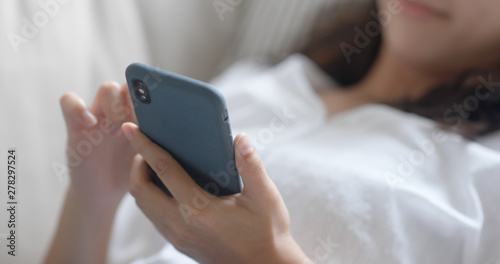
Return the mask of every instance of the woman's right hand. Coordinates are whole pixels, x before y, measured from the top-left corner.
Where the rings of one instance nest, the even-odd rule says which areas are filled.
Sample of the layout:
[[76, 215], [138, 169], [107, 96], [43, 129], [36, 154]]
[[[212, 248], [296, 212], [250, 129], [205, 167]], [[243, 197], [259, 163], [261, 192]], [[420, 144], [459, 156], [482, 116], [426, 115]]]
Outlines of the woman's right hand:
[[91, 108], [87, 107], [83, 100], [73, 93], [66, 93], [61, 97], [60, 102], [66, 124], [68, 136], [67, 151], [68, 164], [71, 179], [70, 190], [77, 196], [93, 204], [106, 206], [111, 205], [117, 206], [128, 189], [131, 162], [135, 152], [121, 131], [121, 125], [125, 122], [132, 122], [137, 123], [126, 84], [122, 86], [114, 82], [108, 82], [101, 85], [97, 93]]

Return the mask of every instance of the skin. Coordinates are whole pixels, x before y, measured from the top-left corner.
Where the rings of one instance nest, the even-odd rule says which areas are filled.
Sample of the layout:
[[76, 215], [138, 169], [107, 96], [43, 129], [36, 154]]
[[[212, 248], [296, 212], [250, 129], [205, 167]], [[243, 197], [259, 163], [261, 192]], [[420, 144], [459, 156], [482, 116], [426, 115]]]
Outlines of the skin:
[[[413, 15], [403, 9], [399, 14], [394, 15], [392, 20], [387, 27], [383, 29], [385, 44], [395, 58], [419, 71], [423, 72], [429, 75], [454, 74], [470, 67], [486, 67], [492, 64], [498, 65], [500, 54], [498, 47], [500, 43], [500, 18], [497, 13], [500, 8], [500, 2], [493, 0], [441, 0], [437, 1], [421, 0], [413, 0], [422, 2], [431, 7], [440, 11], [442, 15], [420, 18]], [[391, 0], [377, 0], [379, 9], [387, 10]], [[403, 3], [410, 0], [399, 0]]]
[[[62, 96], [60, 101], [68, 132], [68, 148], [76, 149], [79, 143], [86, 139], [84, 132], [98, 129], [108, 121], [108, 129], [100, 129], [104, 134], [103, 139], [82, 162], [71, 170], [71, 183], [67, 193], [57, 232], [44, 263], [105, 263], [112, 224], [119, 203], [129, 188], [139, 207], [155, 225], [160, 233], [181, 251], [202, 263], [245, 263], [310, 263], [289, 232], [289, 214], [275, 186], [266, 173], [261, 161], [246, 134], [240, 134], [235, 139], [236, 165], [246, 187], [241, 194], [220, 198], [212, 196], [199, 187], [170, 155], [152, 142], [138, 130], [127, 87], [111, 82], [101, 85], [91, 109], [76, 95], [70, 92]], [[146, 159], [175, 197], [170, 198], [154, 185], [149, 176]], [[121, 131], [121, 126], [124, 122], [123, 130], [130, 138], [130, 143]], [[207, 204], [200, 209], [200, 201]], [[85, 115], [86, 110], [90, 112], [91, 118]]]
[[[94, 147], [91, 153], [70, 170], [71, 181], [67, 193], [57, 232], [50, 250], [44, 263], [104, 263], [106, 256], [111, 227], [118, 204], [128, 190], [130, 170], [130, 165], [136, 152], [131, 148], [129, 142], [123, 135], [120, 128], [121, 124], [128, 121], [136, 122], [135, 116], [126, 103], [128, 94], [126, 86], [121, 87], [116, 83], [111, 82], [102, 84], [90, 109], [76, 94], [67, 93], [61, 97], [60, 102], [66, 124], [68, 135], [67, 148], [76, 149], [79, 143], [87, 140], [83, 132], [97, 130], [102, 131], [103, 137], [102, 142]], [[89, 115], [85, 115], [86, 110]]]
[[[245, 134], [239, 134], [235, 139], [235, 156], [237, 168], [242, 178], [245, 189], [239, 194], [221, 197], [216, 197], [209, 194], [196, 184], [180, 165], [168, 153], [148, 139], [134, 123], [126, 123], [122, 127], [132, 146], [139, 153], [134, 159], [131, 171], [130, 192], [136, 199], [138, 206], [154, 224], [160, 233], [175, 245], [177, 249], [202, 263], [310, 263], [289, 232], [290, 218], [285, 205], [277, 189], [268, 176], [259, 157], [251, 143], [249, 136]], [[153, 184], [146, 164], [151, 165], [167, 188], [172, 192], [173, 197], [169, 197]]]
[[[139, 207], [154, 224], [160, 233], [178, 249], [201, 263], [310, 263], [289, 232], [290, 217], [279, 193], [267, 174], [258, 155], [246, 135], [240, 134], [235, 139], [236, 164], [244, 182], [245, 188], [242, 193], [221, 198], [204, 193], [169, 154], [147, 139], [137, 128], [126, 86], [120, 87], [115, 83], [106, 83], [100, 88], [90, 112], [101, 123], [108, 117], [114, 126], [113, 132], [105, 135], [103, 141], [82, 163], [71, 171], [71, 184], [67, 194], [58, 230], [46, 259], [45, 263], [105, 263], [111, 225], [119, 202], [129, 187]], [[450, 0], [430, 1], [424, 2], [440, 11], [439, 15], [418, 15], [407, 10], [392, 16], [392, 20], [383, 30], [383, 41], [380, 53], [373, 67], [363, 80], [349, 89], [334, 89], [320, 93], [330, 116], [369, 103], [391, 103], [406, 99], [414, 100], [425, 94], [430, 87], [447, 80], [464, 70], [472, 67], [493, 68], [500, 60], [500, 16], [496, 15], [500, 7], [500, 0]], [[82, 131], [96, 127], [95, 122], [84, 122], [83, 114], [88, 107], [75, 94], [65, 94], [60, 100], [68, 130], [68, 147], [75, 148], [83, 138]], [[175, 197], [168, 197], [152, 183], [147, 170], [148, 162]], [[119, 100], [123, 106], [122, 111], [111, 111], [107, 106]], [[389, 0], [378, 0], [379, 10], [388, 10]]]
[[[496, 14], [500, 8], [500, 2], [495, 0], [441, 0], [437, 1], [419, 0], [441, 11], [443, 16], [418, 17], [403, 8], [401, 12], [391, 15], [391, 20], [382, 30], [383, 38], [381, 50], [372, 68], [362, 81], [347, 89], [333, 89], [321, 94], [326, 105], [330, 116], [368, 103], [395, 103], [404, 99], [411, 100], [416, 100], [426, 94], [432, 87], [455, 78], [456, 75], [470, 68], [480, 68], [498, 70], [500, 62], [500, 17]], [[377, 0], [378, 10], [390, 10], [390, 3], [394, 1], [401, 3], [408, 0]]]

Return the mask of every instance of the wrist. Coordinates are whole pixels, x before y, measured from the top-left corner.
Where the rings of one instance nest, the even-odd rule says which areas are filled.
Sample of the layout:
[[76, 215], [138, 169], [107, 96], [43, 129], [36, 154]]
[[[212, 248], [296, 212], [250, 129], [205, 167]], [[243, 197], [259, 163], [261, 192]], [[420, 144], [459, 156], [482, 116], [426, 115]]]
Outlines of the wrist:
[[118, 203], [113, 204], [109, 203], [99, 204], [97, 199], [89, 199], [88, 194], [84, 195], [81, 191], [70, 186], [67, 192], [56, 235], [54, 241], [47, 257], [44, 263], [104, 263], [106, 258], [108, 245], [112, 227]]
[[269, 257], [268, 256], [267, 261], [272, 260], [272, 263], [295, 264], [311, 264], [313, 263], [306, 255], [300, 247], [296, 242], [290, 233], [289, 233], [282, 236], [281, 238], [274, 242], [274, 245]]
[[114, 214], [120, 203], [124, 195], [106, 194], [89, 191], [85, 191], [75, 187], [71, 183], [67, 192], [67, 200], [73, 204], [77, 208], [79, 208], [79, 211], [91, 214]]

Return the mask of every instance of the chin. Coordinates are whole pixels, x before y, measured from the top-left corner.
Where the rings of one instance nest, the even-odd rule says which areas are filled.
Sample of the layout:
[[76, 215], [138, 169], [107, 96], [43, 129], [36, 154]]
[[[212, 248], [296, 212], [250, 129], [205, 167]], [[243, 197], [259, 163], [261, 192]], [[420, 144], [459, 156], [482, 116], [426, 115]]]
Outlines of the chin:
[[450, 47], [445, 40], [445, 36], [442, 36], [431, 31], [426, 31], [419, 28], [412, 27], [407, 27], [403, 24], [393, 24], [384, 30], [384, 44], [389, 52], [408, 65], [420, 68], [426, 71], [446, 71], [448, 58]]

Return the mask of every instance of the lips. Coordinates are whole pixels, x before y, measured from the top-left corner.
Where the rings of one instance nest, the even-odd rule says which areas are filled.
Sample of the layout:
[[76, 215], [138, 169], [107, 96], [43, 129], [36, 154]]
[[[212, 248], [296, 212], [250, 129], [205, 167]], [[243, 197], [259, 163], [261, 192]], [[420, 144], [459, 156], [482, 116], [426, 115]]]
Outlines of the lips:
[[402, 12], [415, 17], [420, 18], [427, 18], [434, 17], [447, 18], [448, 14], [440, 8], [432, 6], [428, 4], [421, 0], [400, 0], [402, 8]]

